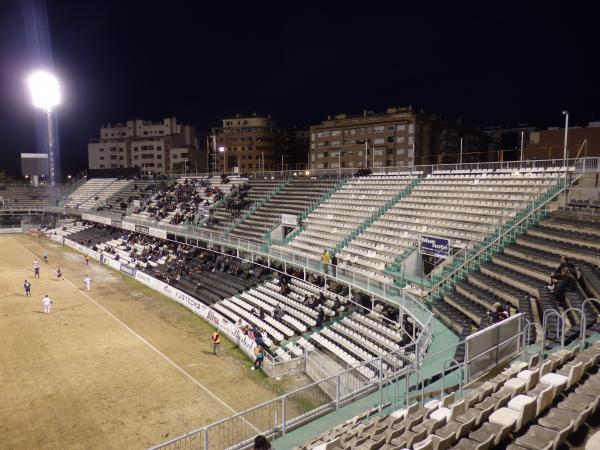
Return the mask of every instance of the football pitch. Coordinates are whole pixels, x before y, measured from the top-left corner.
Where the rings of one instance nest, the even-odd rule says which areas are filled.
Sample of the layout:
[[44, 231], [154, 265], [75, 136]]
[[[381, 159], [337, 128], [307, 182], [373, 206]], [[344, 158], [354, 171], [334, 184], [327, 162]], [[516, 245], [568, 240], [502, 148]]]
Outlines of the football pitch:
[[[276, 396], [275, 387], [261, 375], [250, 371], [249, 364], [231, 342], [223, 340], [220, 356], [212, 356], [210, 342], [211, 327], [188, 310], [119, 273], [91, 261], [87, 267], [83, 256], [57, 243], [31, 235], [0, 235], [0, 449], [142, 449], [231, 415]], [[42, 297], [47, 293], [53, 301], [52, 313], [43, 314]], [[33, 278], [33, 260], [38, 257], [41, 273], [40, 279]], [[32, 296], [27, 298], [22, 287], [25, 279], [32, 283]], [[92, 278], [91, 292], [85, 290], [83, 280], [87, 274]], [[60, 265], [64, 280], [56, 281], [56, 269]], [[48, 265], [41, 260], [44, 251], [48, 251]]]

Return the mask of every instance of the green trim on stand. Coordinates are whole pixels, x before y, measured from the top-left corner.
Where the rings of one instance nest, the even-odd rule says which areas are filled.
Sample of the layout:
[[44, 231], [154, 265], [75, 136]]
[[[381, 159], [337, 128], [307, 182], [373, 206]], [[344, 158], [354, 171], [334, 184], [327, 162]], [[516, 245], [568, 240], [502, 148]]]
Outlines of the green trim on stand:
[[[288, 243], [300, 234], [304, 229], [302, 222], [305, 219], [316, 209], [323, 203], [330, 199], [332, 195], [340, 189], [348, 180], [350, 178], [342, 175], [338, 182], [320, 198], [309, 205], [300, 216], [300, 225], [282, 241], [274, 242], [279, 245], [284, 245]], [[278, 224], [276, 222], [263, 236], [263, 240], [267, 241], [270, 245], [274, 243], [271, 237], [271, 233]]]
[[241, 218], [237, 219], [230, 224], [223, 234], [223, 236], [228, 236], [230, 232], [234, 230], [238, 226], [243, 223], [258, 209], [264, 205], [272, 199], [276, 195], [280, 192], [290, 183], [291, 179], [292, 178], [288, 177], [283, 179], [283, 181], [264, 198], [260, 201], [252, 205]]
[[410, 183], [410, 184], [400, 191], [360, 225], [352, 232], [348, 235], [339, 243], [336, 246], [333, 250], [333, 254], [336, 254], [350, 242], [363, 232], [367, 228], [380, 218], [384, 214], [401, 199], [406, 196], [410, 195], [410, 194], [419, 181], [418, 177]]

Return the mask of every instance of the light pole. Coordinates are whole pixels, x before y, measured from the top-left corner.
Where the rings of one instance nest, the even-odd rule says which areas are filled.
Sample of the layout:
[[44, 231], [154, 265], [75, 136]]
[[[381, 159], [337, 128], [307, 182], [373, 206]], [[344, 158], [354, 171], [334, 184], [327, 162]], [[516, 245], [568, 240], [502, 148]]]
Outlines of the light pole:
[[524, 130], [521, 130], [521, 135], [520, 152], [520, 159], [521, 163], [523, 161], [524, 153]]
[[567, 152], [568, 132], [569, 113], [567, 110], [563, 110], [562, 113], [565, 117], [565, 122], [564, 139], [563, 158], [563, 162], [566, 167], [567, 161], [567, 156], [568, 156]]
[[460, 141], [460, 155], [459, 164], [462, 165], [463, 157], [463, 139], [461, 136]]
[[28, 83], [31, 95], [33, 105], [45, 111], [47, 119], [48, 143], [48, 152], [50, 179], [51, 186], [55, 186], [55, 165], [54, 152], [55, 142], [52, 115], [52, 110], [55, 106], [59, 105], [61, 100], [59, 83], [57, 78], [53, 74], [43, 71], [36, 71], [29, 76]]
[[[220, 153], [224, 153], [225, 151], [225, 147], [223, 146], [219, 146], [218, 148], [218, 152]], [[217, 172], [218, 166], [218, 156], [216, 153], [215, 158], [216, 161], [215, 166], [215, 172]], [[224, 168], [223, 173], [227, 172], [226, 171], [225, 167], [226, 161], [226, 155], [224, 155]]]

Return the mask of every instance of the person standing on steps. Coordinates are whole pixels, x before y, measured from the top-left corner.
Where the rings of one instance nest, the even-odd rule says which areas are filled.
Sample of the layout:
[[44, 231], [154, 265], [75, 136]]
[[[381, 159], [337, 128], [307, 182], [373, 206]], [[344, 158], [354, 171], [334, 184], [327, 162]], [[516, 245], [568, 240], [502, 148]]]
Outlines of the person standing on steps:
[[324, 249], [321, 258], [323, 267], [323, 271], [327, 274], [328, 274], [328, 269], [329, 265], [331, 262], [331, 258], [328, 250], [326, 249]]
[[337, 268], [338, 260], [337, 262], [337, 257], [335, 254], [332, 256], [331, 257], [332, 274], [335, 278], [337, 275]]
[[218, 330], [216, 330], [212, 333], [211, 340], [213, 348], [213, 354], [217, 356], [219, 348], [221, 342], [220, 341], [220, 334]]

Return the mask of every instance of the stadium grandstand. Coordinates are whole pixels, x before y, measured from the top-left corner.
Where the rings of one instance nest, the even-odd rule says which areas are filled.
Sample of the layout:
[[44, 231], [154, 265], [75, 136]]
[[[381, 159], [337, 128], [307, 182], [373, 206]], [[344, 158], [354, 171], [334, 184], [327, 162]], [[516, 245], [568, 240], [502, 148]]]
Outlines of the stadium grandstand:
[[218, 327], [252, 361], [260, 349], [265, 357], [262, 369], [268, 377], [279, 379], [303, 372], [312, 383], [227, 418], [158, 444], [153, 449], [250, 449], [256, 435], [266, 435], [276, 449], [444, 450], [449, 449], [533, 449], [582, 448], [599, 425], [597, 413], [600, 391], [600, 234], [599, 159], [585, 158], [567, 161], [557, 160], [408, 167], [351, 171], [266, 172], [259, 177], [239, 174], [196, 174], [173, 177], [86, 178], [67, 186], [0, 185], [0, 228], [12, 232], [40, 230], [46, 237], [102, 263], [171, 298]]

